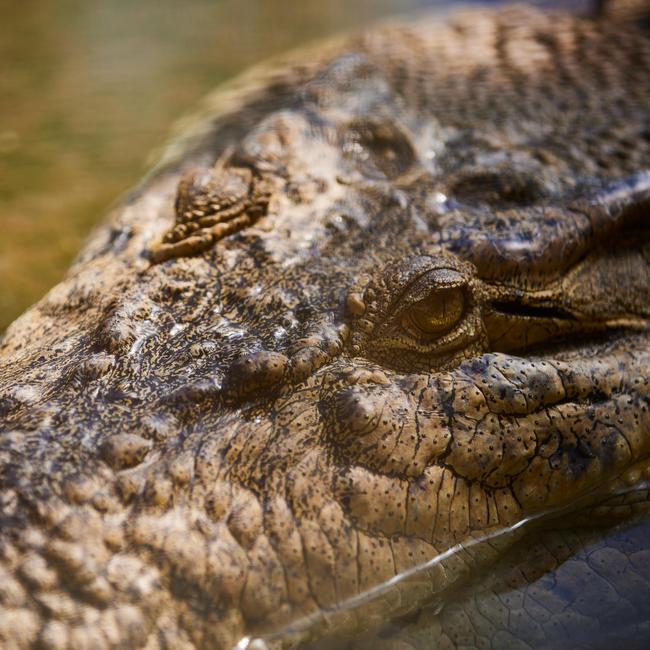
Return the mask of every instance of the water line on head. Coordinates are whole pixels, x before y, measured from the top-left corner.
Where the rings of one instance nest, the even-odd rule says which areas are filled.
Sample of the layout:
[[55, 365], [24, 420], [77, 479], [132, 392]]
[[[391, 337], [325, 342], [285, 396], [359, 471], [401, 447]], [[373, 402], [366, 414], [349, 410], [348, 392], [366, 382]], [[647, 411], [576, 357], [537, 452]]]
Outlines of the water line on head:
[[[544, 517], [560, 514], [575, 509], [575, 503], [542, 511], [523, 518], [510, 526], [489, 532], [479, 537], [457, 543], [428, 561], [399, 573], [392, 578], [356, 596], [352, 597], [333, 607], [325, 608], [301, 618], [276, 631], [256, 637], [245, 636], [233, 647], [233, 650], [268, 650], [270, 642], [276, 641], [305, 632], [325, 619], [327, 615], [347, 611], [363, 605], [387, 593], [397, 585], [407, 579], [434, 567], [460, 552], [514, 532]], [[609, 496], [615, 497], [643, 490], [650, 490], [650, 480], [645, 480], [633, 486], [624, 486], [610, 491]], [[581, 501], [586, 501], [603, 489], [599, 488], [582, 496]]]

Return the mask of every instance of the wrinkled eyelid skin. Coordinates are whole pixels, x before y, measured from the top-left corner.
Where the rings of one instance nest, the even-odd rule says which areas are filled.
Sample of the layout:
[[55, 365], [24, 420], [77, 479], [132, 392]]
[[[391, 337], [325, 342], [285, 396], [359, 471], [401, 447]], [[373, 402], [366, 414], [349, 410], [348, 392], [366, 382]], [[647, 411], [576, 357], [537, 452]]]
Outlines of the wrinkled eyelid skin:
[[459, 289], [467, 285], [468, 278], [463, 274], [455, 269], [447, 268], [436, 268], [426, 272], [420, 276], [407, 287], [392, 310], [396, 314], [409, 307], [428, 298], [428, 297], [437, 292], [443, 293], [446, 290]]

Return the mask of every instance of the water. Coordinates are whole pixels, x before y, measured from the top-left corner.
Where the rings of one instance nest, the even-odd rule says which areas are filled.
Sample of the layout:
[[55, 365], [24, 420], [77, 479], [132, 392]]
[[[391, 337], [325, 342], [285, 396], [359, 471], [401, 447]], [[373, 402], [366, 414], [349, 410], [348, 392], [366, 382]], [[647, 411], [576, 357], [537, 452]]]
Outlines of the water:
[[[645, 550], [650, 524], [647, 507], [649, 482], [641, 482], [634, 486], [611, 490], [614, 499], [642, 505], [637, 514], [624, 521], [613, 519], [598, 522], [587, 513], [594, 500], [607, 499], [608, 489], [597, 490], [582, 501], [587, 510], [581, 511], [580, 502], [521, 519], [513, 525], [471, 538], [378, 586], [327, 611], [317, 612], [265, 637], [242, 639], [234, 650], [267, 650], [279, 639], [301, 639], [313, 629], [318, 638], [322, 630], [327, 630], [327, 636], [299, 646], [305, 650], [366, 650], [388, 641], [390, 649], [437, 650], [441, 648], [482, 647], [489, 637], [494, 647], [567, 650], [579, 647], [594, 650], [608, 650], [622, 639], [628, 640], [631, 649], [645, 649], [649, 612], [647, 590], [650, 583]], [[468, 558], [477, 562], [469, 577], [450, 587], [432, 588], [428, 603], [415, 614], [386, 621], [384, 625], [368, 624], [364, 633], [363, 621], [372, 619], [372, 604], [387, 596], [414, 577], [434, 585], [435, 580], [426, 574], [438, 565], [453, 574]], [[357, 608], [363, 610], [359, 617], [360, 627], [351, 637], [339, 631], [337, 617]], [[498, 548], [502, 549], [501, 558], [482, 567], [479, 560]], [[440, 636], [441, 618], [447, 629], [447, 646]], [[453, 630], [454, 619], [459, 619], [460, 629]], [[499, 629], [499, 618], [506, 633]]]

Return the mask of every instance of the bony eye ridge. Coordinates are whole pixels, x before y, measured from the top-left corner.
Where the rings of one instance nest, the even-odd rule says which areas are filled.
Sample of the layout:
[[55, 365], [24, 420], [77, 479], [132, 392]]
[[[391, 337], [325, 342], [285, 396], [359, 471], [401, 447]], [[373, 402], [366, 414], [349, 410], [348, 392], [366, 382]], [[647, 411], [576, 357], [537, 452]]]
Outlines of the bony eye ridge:
[[422, 336], [429, 338], [442, 336], [450, 331], [463, 317], [465, 310], [465, 298], [461, 288], [433, 288], [428, 296], [413, 304], [404, 311], [402, 318], [402, 327], [410, 334], [417, 337]]

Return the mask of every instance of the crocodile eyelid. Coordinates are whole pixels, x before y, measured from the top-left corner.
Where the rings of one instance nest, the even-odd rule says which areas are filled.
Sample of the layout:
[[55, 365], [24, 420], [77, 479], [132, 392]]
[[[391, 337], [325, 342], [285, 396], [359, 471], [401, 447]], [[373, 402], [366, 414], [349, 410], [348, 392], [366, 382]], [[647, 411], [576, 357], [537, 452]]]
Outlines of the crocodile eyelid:
[[424, 273], [407, 286], [399, 299], [392, 308], [392, 313], [398, 313], [427, 298], [433, 293], [446, 290], [460, 289], [467, 284], [467, 277], [455, 269], [447, 268], [435, 268]]
[[367, 289], [362, 301], [358, 287], [351, 288], [346, 301], [347, 312], [352, 320], [351, 351], [356, 355], [381, 358], [384, 363], [395, 368], [422, 367], [443, 367], [451, 363], [448, 358], [450, 353], [455, 360], [457, 350], [474, 346], [482, 334], [480, 307], [475, 292], [473, 267], [457, 258], [446, 253], [435, 253], [427, 255], [416, 255], [390, 263]]

